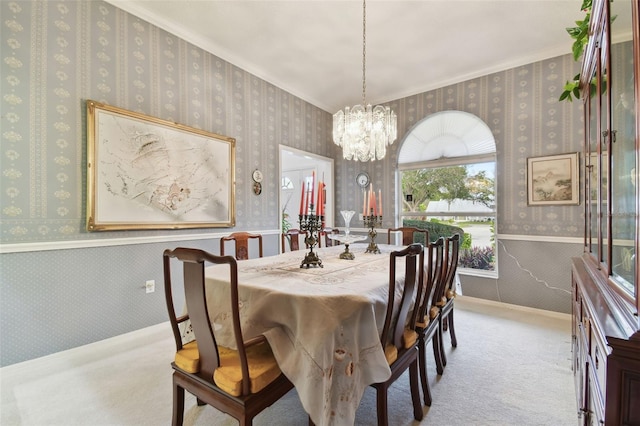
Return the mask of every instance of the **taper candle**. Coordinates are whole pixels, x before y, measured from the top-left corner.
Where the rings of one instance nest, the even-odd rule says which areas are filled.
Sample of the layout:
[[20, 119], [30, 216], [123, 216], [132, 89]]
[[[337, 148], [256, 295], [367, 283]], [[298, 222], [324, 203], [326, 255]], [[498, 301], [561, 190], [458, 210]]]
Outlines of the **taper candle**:
[[311, 191], [311, 204], [313, 204], [315, 200], [315, 171], [312, 172]]
[[378, 214], [377, 201], [376, 196], [374, 191], [372, 194], [372, 200], [374, 211], [374, 216], [377, 216]]
[[363, 211], [363, 216], [366, 216], [366, 190], [363, 189], [363, 208], [362, 213]]
[[318, 192], [316, 200], [317, 207], [316, 209], [317, 215], [320, 215], [321, 213], [321, 199], [322, 183], [320, 180], [318, 183]]

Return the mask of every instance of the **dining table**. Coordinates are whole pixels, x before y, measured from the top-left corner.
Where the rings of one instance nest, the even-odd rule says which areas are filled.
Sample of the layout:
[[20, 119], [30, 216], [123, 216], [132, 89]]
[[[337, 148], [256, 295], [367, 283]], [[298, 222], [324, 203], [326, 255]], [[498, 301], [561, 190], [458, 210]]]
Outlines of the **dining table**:
[[[379, 244], [380, 254], [365, 253], [367, 244], [352, 244], [350, 249], [354, 259], [340, 259], [340, 254], [344, 252], [344, 246], [313, 248], [322, 262], [322, 267], [300, 267], [306, 250], [288, 252], [273, 256], [238, 261], [238, 283], [241, 324], [245, 340], [261, 334], [267, 338], [280, 369], [294, 385], [304, 409], [316, 425], [354, 425], [356, 411], [366, 388], [370, 384], [384, 381], [390, 377], [390, 371], [380, 340], [388, 298], [390, 252], [403, 247]], [[205, 269], [207, 304], [215, 304], [215, 316], [210, 318], [219, 344], [234, 347], [228, 279], [228, 274], [219, 269], [229, 266], [213, 265]], [[401, 292], [404, 281], [404, 259], [396, 272], [397, 292]]]

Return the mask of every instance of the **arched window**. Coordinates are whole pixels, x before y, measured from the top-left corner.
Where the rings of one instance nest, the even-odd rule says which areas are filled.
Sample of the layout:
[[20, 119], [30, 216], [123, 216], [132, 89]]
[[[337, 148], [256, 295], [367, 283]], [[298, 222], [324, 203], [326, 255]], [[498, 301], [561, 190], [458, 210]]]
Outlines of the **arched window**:
[[495, 244], [496, 201], [495, 192], [495, 170], [496, 156], [495, 140], [488, 126], [475, 115], [460, 111], [443, 111], [428, 116], [416, 124], [403, 139], [398, 157], [399, 194], [398, 216], [403, 226], [427, 227], [423, 222], [428, 220], [432, 236], [437, 237], [440, 229], [445, 234], [452, 231], [444, 226], [460, 227], [465, 233], [461, 247], [459, 266], [461, 272], [495, 275], [497, 268]]

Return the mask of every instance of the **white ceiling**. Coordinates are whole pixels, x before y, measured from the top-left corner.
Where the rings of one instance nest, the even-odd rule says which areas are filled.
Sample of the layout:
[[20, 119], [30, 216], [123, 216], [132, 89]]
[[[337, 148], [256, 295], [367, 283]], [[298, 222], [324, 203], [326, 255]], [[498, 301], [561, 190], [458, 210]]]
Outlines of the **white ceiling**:
[[[570, 53], [572, 41], [564, 29], [583, 17], [580, 0], [426, 0], [402, 1], [369, 0], [367, 4], [366, 67], [367, 103], [378, 104], [533, 62]], [[208, 1], [202, 0], [106, 0], [112, 4], [150, 22], [275, 85], [331, 113], [347, 106], [362, 103], [362, 2], [358, 0], [293, 0], [289, 1], [245, 0]]]

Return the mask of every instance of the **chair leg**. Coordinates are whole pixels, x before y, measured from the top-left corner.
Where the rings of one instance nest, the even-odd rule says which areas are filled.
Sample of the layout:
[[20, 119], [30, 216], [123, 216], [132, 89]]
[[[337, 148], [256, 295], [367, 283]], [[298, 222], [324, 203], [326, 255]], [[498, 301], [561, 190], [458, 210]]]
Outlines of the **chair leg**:
[[440, 322], [438, 332], [438, 343], [441, 361], [442, 369], [447, 365], [447, 361], [446, 356], [444, 349], [443, 330], [443, 324], [446, 320], [444, 318], [440, 317]]
[[449, 331], [451, 339], [451, 343], [453, 347], [457, 347], [457, 340], [455, 332], [454, 321], [454, 311], [452, 308], [448, 315]]
[[238, 421], [239, 426], [251, 426], [252, 424], [252, 419], [247, 419], [245, 415], [243, 414], [237, 419]]
[[412, 399], [414, 410], [414, 418], [419, 421], [423, 418], [422, 406], [420, 403], [420, 397], [418, 383], [418, 361], [416, 358], [411, 364], [409, 368], [410, 386]]
[[432, 402], [432, 398], [430, 390], [430, 386], [428, 381], [426, 357], [426, 342], [422, 341], [419, 346], [419, 365], [420, 379], [422, 386], [424, 398], [424, 405], [431, 406]]
[[376, 392], [377, 400], [377, 422], [378, 426], [388, 426], [388, 416], [387, 393], [387, 387], [379, 387]]
[[434, 357], [435, 358], [437, 374], [441, 375], [443, 374], [444, 366], [442, 355], [443, 351], [442, 350], [442, 335], [439, 328], [434, 334], [432, 338], [432, 342]]
[[174, 377], [173, 390], [173, 405], [172, 422], [172, 426], [183, 426], [184, 403], [185, 395], [185, 390], [181, 387], [176, 384]]

